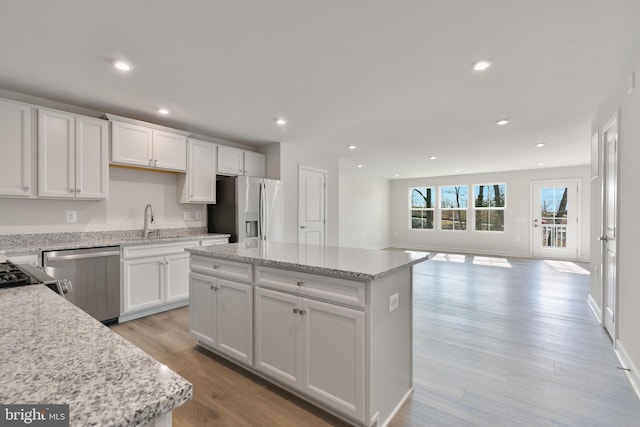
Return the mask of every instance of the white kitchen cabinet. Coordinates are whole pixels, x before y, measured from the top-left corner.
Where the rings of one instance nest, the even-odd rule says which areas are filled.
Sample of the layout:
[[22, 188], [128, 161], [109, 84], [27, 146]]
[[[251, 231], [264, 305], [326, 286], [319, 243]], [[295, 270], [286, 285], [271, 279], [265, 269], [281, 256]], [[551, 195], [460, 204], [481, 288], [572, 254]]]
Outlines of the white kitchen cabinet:
[[217, 146], [213, 143], [187, 138], [187, 174], [177, 176], [178, 200], [179, 203], [199, 203], [204, 204], [216, 202], [216, 183], [217, 161]]
[[107, 121], [54, 110], [38, 109], [38, 196], [48, 198], [81, 199], [105, 199], [108, 195], [108, 130]]
[[0, 99], [0, 150], [2, 154], [3, 165], [0, 169], [0, 197], [22, 197], [26, 198], [35, 197], [36, 193], [36, 164], [37, 160], [36, 153], [36, 136], [34, 115], [35, 107], [31, 105]]
[[363, 420], [365, 408], [365, 312], [268, 289], [256, 288], [255, 295], [256, 330], [255, 335], [255, 369], [345, 415]]
[[266, 173], [266, 158], [264, 154], [252, 152], [230, 147], [220, 145], [218, 148], [218, 173], [226, 175], [242, 175], [256, 177], [265, 177]]
[[113, 120], [111, 124], [111, 162], [117, 164], [155, 169], [186, 172], [186, 136], [178, 131], [172, 132], [147, 126], [143, 122], [135, 123]]
[[143, 245], [123, 246], [122, 251], [122, 303], [120, 321], [125, 321], [186, 305], [189, 300], [189, 253], [185, 252], [185, 248], [200, 245], [198, 240], [156, 245]]
[[165, 302], [169, 303], [188, 299], [189, 295], [189, 282], [188, 278], [189, 272], [189, 253], [185, 252], [180, 254], [169, 255], [165, 257], [166, 278], [166, 291]]
[[148, 257], [144, 258], [123, 261], [123, 314], [155, 307], [164, 304], [165, 298], [165, 261], [164, 257]]
[[229, 237], [221, 237], [221, 238], [205, 239], [204, 238], [201, 242], [201, 246], [211, 246], [215, 245], [228, 244]]
[[198, 273], [190, 273], [190, 332], [199, 342], [228, 356], [239, 362], [251, 366], [253, 359], [253, 303], [252, 286]]

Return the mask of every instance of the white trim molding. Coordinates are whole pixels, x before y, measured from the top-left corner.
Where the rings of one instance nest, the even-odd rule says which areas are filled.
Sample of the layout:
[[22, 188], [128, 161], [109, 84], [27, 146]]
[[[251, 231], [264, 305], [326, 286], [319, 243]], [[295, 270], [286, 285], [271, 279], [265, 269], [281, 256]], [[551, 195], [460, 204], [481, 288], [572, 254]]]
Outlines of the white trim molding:
[[640, 399], [640, 371], [636, 367], [621, 343], [619, 340], [616, 340], [615, 345], [615, 353], [619, 360], [625, 370], [627, 376], [638, 398]]
[[587, 300], [587, 302], [590, 308], [599, 324], [602, 324], [602, 312], [600, 308], [591, 294], [589, 294]]

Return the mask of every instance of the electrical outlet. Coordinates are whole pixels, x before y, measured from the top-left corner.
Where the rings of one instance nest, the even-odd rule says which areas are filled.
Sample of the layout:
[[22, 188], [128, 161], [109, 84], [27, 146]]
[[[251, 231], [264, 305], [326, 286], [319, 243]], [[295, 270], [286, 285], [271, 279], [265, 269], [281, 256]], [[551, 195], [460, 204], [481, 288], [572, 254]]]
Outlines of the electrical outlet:
[[66, 222], [69, 223], [76, 223], [77, 221], [77, 211], [66, 211]]
[[189, 221], [193, 220], [192, 212], [184, 212], [184, 219], [185, 221]]
[[195, 214], [195, 220], [201, 220], [202, 218], [202, 212], [200, 211], [196, 211]]
[[398, 293], [394, 293], [396, 294], [391, 295], [389, 299], [389, 311], [391, 312], [397, 309], [399, 305], [399, 302]]

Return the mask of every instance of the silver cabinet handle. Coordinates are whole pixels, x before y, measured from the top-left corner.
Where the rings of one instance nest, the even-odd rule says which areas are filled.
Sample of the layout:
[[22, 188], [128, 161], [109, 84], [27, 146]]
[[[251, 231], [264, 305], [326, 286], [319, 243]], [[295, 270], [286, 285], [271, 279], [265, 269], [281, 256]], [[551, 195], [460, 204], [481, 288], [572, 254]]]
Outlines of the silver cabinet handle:
[[154, 161], [154, 167], [157, 167], [157, 162], [159, 161], [155, 160]]
[[24, 189], [24, 191], [30, 191], [30, 187], [29, 186], [25, 186]]
[[149, 159], [149, 166], [153, 166], [153, 159]]
[[300, 226], [301, 230], [302, 229], [308, 228], [305, 226]]
[[76, 191], [73, 189], [69, 189], [69, 193], [73, 193]]
[[77, 189], [76, 191], [77, 193], [81, 193], [81, 189]]
[[303, 285], [303, 281], [297, 281], [297, 286], [300, 287]]
[[604, 235], [598, 238], [599, 241], [607, 242], [609, 240], [607, 235]]

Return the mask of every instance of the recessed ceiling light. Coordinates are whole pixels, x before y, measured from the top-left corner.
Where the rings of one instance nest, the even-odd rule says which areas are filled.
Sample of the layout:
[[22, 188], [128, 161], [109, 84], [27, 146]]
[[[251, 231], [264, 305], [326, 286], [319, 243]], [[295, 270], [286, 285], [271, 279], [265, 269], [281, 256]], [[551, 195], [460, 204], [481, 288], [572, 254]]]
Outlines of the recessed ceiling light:
[[362, 164], [358, 164], [357, 167], [359, 168], [363, 168], [363, 165]]
[[394, 173], [394, 177], [396, 177], [396, 178], [400, 176], [397, 172], [395, 175]]
[[115, 61], [113, 64], [115, 68], [116, 68], [121, 71], [130, 71], [132, 68], [132, 66], [128, 63], [124, 61]]
[[159, 114], [164, 115], [168, 115], [170, 111], [165, 108], [160, 108], [158, 111]]
[[351, 150], [355, 150], [357, 147], [358, 146], [352, 145], [348, 145], [348, 149]]
[[461, 169], [455, 169], [455, 172], [461, 172]]
[[276, 118], [275, 121], [276, 124], [280, 126], [285, 126], [283, 125], [287, 124], [287, 120], [283, 118]]
[[545, 145], [545, 143], [538, 143], [534, 145], [537, 147], [544, 147]]
[[438, 158], [435, 156], [430, 156], [429, 158], [430, 160], [434, 160]]
[[491, 66], [491, 61], [487, 59], [483, 59], [477, 61], [472, 64], [472, 67], [474, 71], [483, 71], [487, 69]]
[[511, 120], [504, 118], [506, 119], [500, 119], [496, 121], [496, 124], [502, 126], [503, 126], [509, 123], [510, 121]]
[[545, 164], [544, 162], [539, 162], [538, 165], [541, 166]]

